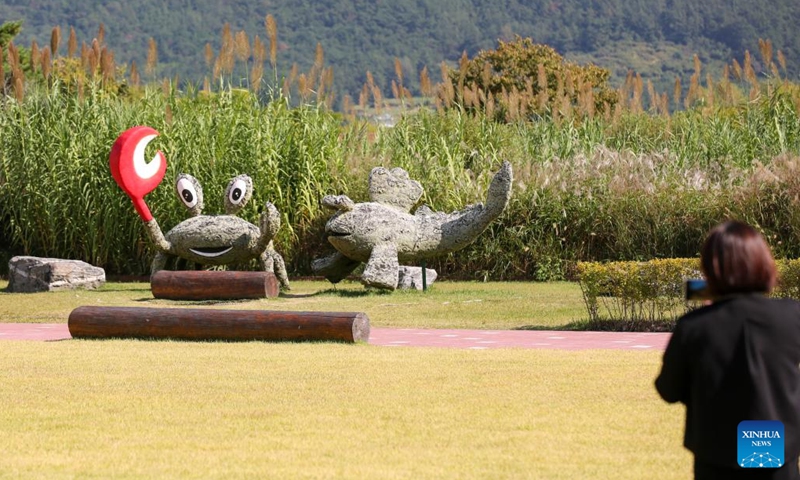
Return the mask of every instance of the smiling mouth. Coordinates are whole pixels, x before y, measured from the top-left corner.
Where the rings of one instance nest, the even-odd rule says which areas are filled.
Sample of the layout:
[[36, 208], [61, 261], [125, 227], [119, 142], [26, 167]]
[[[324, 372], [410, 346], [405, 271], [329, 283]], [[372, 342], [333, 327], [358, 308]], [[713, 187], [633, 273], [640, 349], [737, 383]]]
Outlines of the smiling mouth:
[[193, 253], [200, 256], [208, 258], [212, 258], [221, 256], [230, 251], [234, 247], [204, 247], [200, 248], [190, 248], [189, 250]]

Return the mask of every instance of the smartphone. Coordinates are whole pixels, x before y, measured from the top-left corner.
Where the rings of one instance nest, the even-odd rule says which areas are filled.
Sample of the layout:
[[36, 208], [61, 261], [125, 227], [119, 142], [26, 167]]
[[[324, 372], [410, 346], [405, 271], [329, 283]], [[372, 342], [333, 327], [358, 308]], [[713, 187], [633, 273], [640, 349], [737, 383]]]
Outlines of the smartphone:
[[690, 279], [685, 281], [685, 299], [688, 301], [695, 301], [712, 300], [711, 296], [708, 290], [708, 286], [706, 280], [702, 279]]

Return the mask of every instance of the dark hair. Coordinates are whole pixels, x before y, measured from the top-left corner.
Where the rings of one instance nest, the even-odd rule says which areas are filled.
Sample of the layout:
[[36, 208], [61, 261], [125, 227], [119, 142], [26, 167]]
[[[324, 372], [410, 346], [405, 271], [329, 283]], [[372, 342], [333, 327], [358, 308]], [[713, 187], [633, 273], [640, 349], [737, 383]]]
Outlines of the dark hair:
[[775, 285], [777, 280], [776, 266], [769, 247], [763, 236], [751, 226], [739, 221], [727, 221], [717, 226], [710, 231], [702, 247], [701, 254], [701, 265], [707, 281], [710, 293], [717, 296], [738, 293], [760, 292], [769, 293]]

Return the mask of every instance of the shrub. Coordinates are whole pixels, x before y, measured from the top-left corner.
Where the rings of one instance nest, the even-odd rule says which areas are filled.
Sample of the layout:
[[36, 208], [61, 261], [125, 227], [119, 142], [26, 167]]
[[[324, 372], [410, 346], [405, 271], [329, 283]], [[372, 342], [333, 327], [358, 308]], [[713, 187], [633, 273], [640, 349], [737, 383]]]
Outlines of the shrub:
[[496, 50], [482, 51], [472, 59], [462, 58], [459, 68], [449, 73], [449, 80], [440, 91], [447, 105], [451, 92], [457, 104], [468, 109], [483, 111], [501, 121], [515, 121], [526, 118], [532, 114], [549, 114], [556, 118], [573, 116], [573, 111], [591, 117], [596, 112], [611, 112], [618, 99], [617, 93], [608, 85], [610, 72], [593, 64], [582, 66], [568, 62], [550, 46], [534, 43], [531, 39], [518, 37], [513, 41], [508, 42], [500, 41]]
[[[578, 278], [589, 317], [590, 326], [620, 327], [627, 330], [670, 330], [678, 317], [696, 305], [685, 302], [684, 282], [688, 279], [702, 278], [699, 259], [680, 258], [676, 259], [660, 259], [644, 262], [581, 262], [577, 264]], [[777, 297], [800, 299], [800, 259], [784, 259], [776, 261], [780, 280], [771, 295]]]
[[702, 277], [697, 259], [659, 259], [645, 262], [611, 262], [607, 263], [587, 262], [580, 262], [577, 266], [579, 281], [591, 323], [606, 320], [613, 322], [633, 322], [662, 323], [671, 321], [686, 310], [683, 294], [683, 284], [686, 279]]
[[774, 297], [800, 299], [800, 259], [783, 259], [776, 262], [779, 274], [778, 284], [772, 293]]

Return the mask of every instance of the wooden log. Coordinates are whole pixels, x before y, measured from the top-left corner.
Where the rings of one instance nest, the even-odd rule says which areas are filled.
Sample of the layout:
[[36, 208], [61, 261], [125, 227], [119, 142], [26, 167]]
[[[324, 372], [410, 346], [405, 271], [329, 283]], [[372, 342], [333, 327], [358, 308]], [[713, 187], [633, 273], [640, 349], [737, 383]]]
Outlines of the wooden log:
[[279, 284], [277, 278], [272, 272], [257, 271], [174, 271], [162, 270], [155, 273], [151, 279], [151, 292], [155, 298], [177, 300], [219, 300], [252, 299], [277, 297], [279, 293]]
[[68, 327], [73, 338], [151, 338], [197, 340], [249, 341], [253, 340], [276, 341], [337, 341], [350, 343], [368, 340], [370, 331], [369, 319], [365, 313], [355, 312], [310, 312], [184, 308], [108, 307], [80, 306], [69, 314]]

